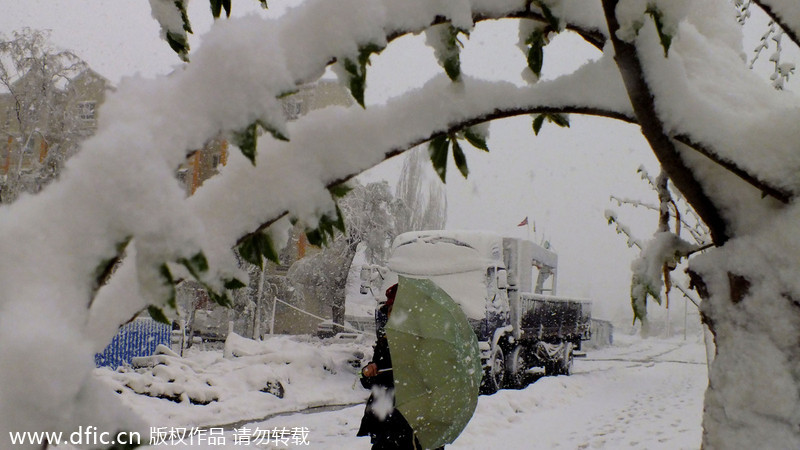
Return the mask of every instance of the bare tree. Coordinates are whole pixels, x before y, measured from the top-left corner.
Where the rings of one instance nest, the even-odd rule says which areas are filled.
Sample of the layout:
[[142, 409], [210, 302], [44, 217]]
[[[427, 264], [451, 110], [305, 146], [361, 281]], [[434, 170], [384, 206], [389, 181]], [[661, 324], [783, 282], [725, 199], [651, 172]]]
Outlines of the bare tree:
[[422, 146], [408, 152], [407, 153], [396, 189], [395, 194], [398, 200], [395, 213], [397, 223], [395, 236], [406, 231], [416, 231], [430, 229], [443, 229], [446, 223], [447, 213], [447, 202], [446, 193], [439, 180], [425, 175], [432, 174], [426, 149]]
[[388, 250], [394, 237], [397, 233], [397, 223], [404, 219], [397, 215], [396, 207], [397, 200], [393, 195], [387, 181], [369, 183], [363, 186], [359, 184], [340, 202], [349, 238], [356, 245], [363, 244], [368, 262], [375, 264], [384, 263], [388, 255]]
[[[0, 107], [4, 108], [5, 122], [3, 126], [8, 142], [5, 154], [6, 175], [1, 185], [4, 203], [12, 202], [22, 190], [37, 191], [57, 176], [69, 151], [88, 134], [75, 105], [70, 105], [70, 82], [88, 69], [87, 65], [72, 52], [53, 48], [46, 32], [26, 28], [7, 37], [0, 35], [0, 84], [6, 93], [0, 94]], [[23, 180], [22, 164], [26, 156], [30, 159], [39, 159], [39, 168], [30, 180]], [[12, 149], [16, 149], [16, 161], [11, 168]]]

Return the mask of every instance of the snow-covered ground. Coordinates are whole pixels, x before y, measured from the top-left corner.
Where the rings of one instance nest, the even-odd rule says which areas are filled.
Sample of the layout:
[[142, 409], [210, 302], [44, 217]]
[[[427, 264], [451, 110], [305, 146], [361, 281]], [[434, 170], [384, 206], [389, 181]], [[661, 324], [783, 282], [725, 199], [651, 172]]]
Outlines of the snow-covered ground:
[[[225, 352], [192, 352], [185, 358], [160, 357], [163, 364], [153, 370], [118, 372], [98, 368], [97, 375], [121, 390], [124, 399], [153, 427], [161, 427], [162, 434], [153, 436], [160, 444], [145, 448], [261, 448], [370, 449], [369, 439], [356, 437], [366, 395], [355, 376], [358, 357], [371, 355], [370, 341], [319, 341], [311, 338], [282, 336], [258, 343], [239, 338], [230, 339]], [[702, 337], [663, 339], [616, 335], [614, 347], [590, 350], [586, 359], [576, 359], [573, 376], [543, 377], [521, 390], [504, 390], [494, 395], [480, 397], [476, 413], [462, 435], [448, 449], [502, 448], [515, 449], [694, 449], [700, 447], [703, 393], [708, 383]], [[191, 432], [193, 426], [195, 434], [191, 439], [184, 435], [182, 441], [163, 442], [164, 431]], [[173, 394], [177, 402], [135, 394], [127, 385], [142, 392]], [[276, 396], [275, 381], [285, 388], [282, 400]], [[215, 400], [205, 405], [192, 404], [189, 398]], [[276, 431], [284, 430], [283, 439], [275, 439]], [[271, 381], [273, 389], [264, 387]]]

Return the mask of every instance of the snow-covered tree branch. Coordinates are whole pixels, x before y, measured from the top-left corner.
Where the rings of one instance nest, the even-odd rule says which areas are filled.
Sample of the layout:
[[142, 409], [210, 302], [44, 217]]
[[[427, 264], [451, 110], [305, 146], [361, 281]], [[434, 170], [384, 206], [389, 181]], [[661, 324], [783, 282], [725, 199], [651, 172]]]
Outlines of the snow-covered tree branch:
[[797, 12], [794, 8], [796, 6], [789, 2], [778, 0], [753, 0], [754, 3], [760, 6], [763, 11], [778, 24], [796, 45], [800, 46], [800, 17], [798, 17]]
[[[741, 34], [733, 5], [724, 0], [701, 2], [657, 0], [576, 0], [431, 2], [427, 0], [311, 0], [274, 21], [253, 16], [218, 21], [198, 49], [186, 55], [192, 62], [169, 76], [155, 79], [128, 78], [105, 103], [96, 136], [86, 141], [57, 184], [0, 211], [0, 252], [13, 262], [0, 266], [0, 379], [0, 438], [10, 430], [67, 430], [87, 421], [112, 429], [137, 426], [101, 407], [91, 376], [92, 356], [132, 314], [147, 306], [165, 307], [174, 302], [174, 277], [192, 277], [220, 293], [236, 278], [244, 278], [231, 250], [245, 243], [268, 247], [285, 239], [290, 217], [323, 236], [340, 224], [334, 187], [386, 159], [432, 139], [458, 139], [459, 133], [484, 122], [522, 114], [588, 114], [637, 122], [665, 171], [710, 229], [717, 248], [693, 259], [691, 268], [704, 288], [703, 312], [716, 333], [719, 355], [712, 369], [712, 387], [706, 400], [705, 438], [708, 447], [725, 448], [737, 445], [796, 448], [800, 443], [798, 399], [800, 349], [794, 338], [800, 329], [800, 310], [791, 299], [800, 298], [796, 257], [799, 251], [796, 222], [800, 211], [791, 200], [800, 187], [796, 126], [800, 101], [791, 92], [778, 92], [748, 69], [740, 54]], [[287, 124], [278, 98], [320, 77], [331, 62], [357, 98], [363, 91], [368, 58], [399, 36], [429, 30], [432, 26], [449, 27], [428, 37], [446, 74], [379, 107], [320, 110]], [[457, 50], [450, 40], [476, 27], [476, 19], [535, 19], [540, 25], [522, 33], [533, 83], [524, 87], [472, 78], [458, 69]], [[240, 148], [220, 174], [187, 200], [173, 175], [184, 156], [221, 132]], [[599, 59], [553, 81], [537, 81], [549, 33], [573, 30], [604, 53]], [[92, 301], [99, 269], [117, 257], [126, 243], [127, 262]], [[787, 1], [757, 2], [776, 11], [786, 29], [795, 29], [798, 8]], [[66, 374], [55, 382], [39, 377], [55, 364]], [[749, 395], [734, 386], [743, 380], [756, 389]]]

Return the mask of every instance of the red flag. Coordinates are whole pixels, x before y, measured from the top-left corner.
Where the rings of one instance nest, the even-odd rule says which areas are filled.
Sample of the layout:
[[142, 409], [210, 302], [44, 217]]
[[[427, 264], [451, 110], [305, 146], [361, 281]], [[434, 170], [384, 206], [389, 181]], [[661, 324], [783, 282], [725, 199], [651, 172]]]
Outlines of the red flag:
[[526, 216], [523, 221], [518, 224], [518, 228], [520, 226], [524, 226], [528, 225], [528, 217]]

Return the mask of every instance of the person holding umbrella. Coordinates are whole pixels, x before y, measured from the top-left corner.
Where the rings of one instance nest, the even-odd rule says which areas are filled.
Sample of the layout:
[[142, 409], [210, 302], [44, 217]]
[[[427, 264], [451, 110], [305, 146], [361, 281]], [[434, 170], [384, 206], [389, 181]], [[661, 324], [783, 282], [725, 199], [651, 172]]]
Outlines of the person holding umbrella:
[[376, 329], [377, 339], [372, 360], [361, 370], [361, 383], [367, 389], [371, 389], [371, 394], [367, 401], [365, 410], [357, 436], [370, 436], [373, 450], [413, 450], [422, 448], [414, 435], [414, 431], [403, 416], [394, 406], [394, 378], [392, 372], [392, 365], [388, 342], [385, 332], [385, 326], [391, 314], [398, 286], [395, 284], [386, 290], [387, 301], [376, 311]]
[[372, 389], [358, 435], [372, 437], [373, 449], [441, 449], [445, 444], [454, 442], [464, 429], [474, 413], [477, 405], [479, 388], [483, 370], [477, 338], [463, 311], [450, 295], [430, 279], [406, 277], [400, 274], [399, 283], [386, 290], [387, 302], [376, 313], [377, 339], [373, 360], [362, 369], [362, 385]]

